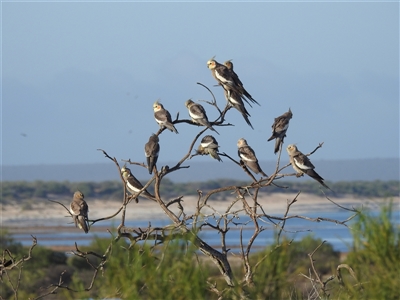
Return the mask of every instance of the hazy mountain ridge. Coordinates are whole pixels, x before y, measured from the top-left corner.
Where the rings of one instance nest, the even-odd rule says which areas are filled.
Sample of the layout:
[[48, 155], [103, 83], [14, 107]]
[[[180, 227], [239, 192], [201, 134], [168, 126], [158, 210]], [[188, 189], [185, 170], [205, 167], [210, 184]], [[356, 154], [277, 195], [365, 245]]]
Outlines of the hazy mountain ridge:
[[[1, 181], [33, 181], [37, 180], [48, 181], [69, 181], [73, 182], [88, 181], [94, 181], [119, 180], [119, 176], [115, 164], [111, 163], [59, 165], [27, 165], [13, 166], [5, 165], [1, 166]], [[374, 158], [372, 159], [346, 160], [313, 160], [316, 170], [325, 180], [334, 182], [339, 181], [348, 181], [399, 180], [400, 158]], [[168, 175], [169, 179], [175, 182], [183, 182], [212, 180], [224, 178], [242, 180], [250, 179], [238, 166], [228, 162], [224, 162], [220, 163], [214, 160], [197, 162], [191, 161], [186, 162], [181, 166], [190, 166], [190, 168], [184, 168]], [[131, 169], [136, 177], [146, 179], [150, 176], [145, 168], [138, 166], [132, 165]], [[260, 164], [268, 175], [276, 168], [276, 161], [261, 161]], [[165, 165], [174, 166], [176, 162], [161, 162], [156, 165], [160, 168]], [[293, 169], [290, 165], [283, 173], [294, 173]], [[287, 176], [285, 180], [296, 179]], [[282, 167], [288, 162], [284, 161], [281, 165]]]

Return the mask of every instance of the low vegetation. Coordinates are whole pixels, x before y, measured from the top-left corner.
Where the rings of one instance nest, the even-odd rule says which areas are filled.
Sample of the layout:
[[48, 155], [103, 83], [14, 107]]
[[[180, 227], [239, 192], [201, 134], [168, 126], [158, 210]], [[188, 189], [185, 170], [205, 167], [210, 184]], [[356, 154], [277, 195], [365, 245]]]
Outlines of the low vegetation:
[[[30, 249], [20, 245], [5, 231], [1, 231], [1, 246], [2, 254], [1, 275], [2, 283], [1, 298], [35, 299], [58, 287], [55, 294], [48, 294], [45, 299], [110, 298], [133, 299], [236, 299], [245, 297], [252, 299], [400, 299], [400, 232], [393, 205], [390, 201], [377, 216], [365, 211], [358, 215], [352, 224], [353, 243], [345, 261], [340, 262], [340, 254], [330, 245], [310, 235], [296, 242], [284, 238], [260, 251], [250, 255], [251, 263], [255, 265], [254, 272], [253, 285], [228, 287], [217, 268], [200, 254], [189, 240], [164, 241], [164, 243], [156, 246], [152, 243], [138, 243], [130, 247], [128, 242], [122, 239], [112, 243], [111, 253], [107, 262], [97, 274], [97, 279], [93, 280], [93, 269], [101, 260], [101, 256], [111, 244], [109, 239], [95, 239], [89, 247], [78, 249], [83, 253], [89, 251], [100, 254], [88, 260], [82, 257], [49, 250], [38, 245], [32, 249], [32, 258], [13, 268], [9, 268], [11, 264], [28, 255]], [[240, 258], [235, 264], [236, 257], [230, 256], [234, 273], [245, 274]], [[93, 281], [93, 287], [89, 292], [84, 290]]]
[[[93, 182], [46, 182], [42, 181], [26, 182], [2, 182], [2, 193], [0, 203], [4, 204], [9, 203], [19, 203], [36, 198], [49, 198], [72, 197], [72, 194], [78, 189], [82, 191], [85, 195], [95, 198], [107, 200], [112, 199], [121, 199], [123, 195], [122, 183], [117, 181]], [[358, 197], [377, 197], [381, 198], [398, 196], [400, 193], [400, 185], [399, 181], [377, 181], [329, 182], [327, 182], [337, 197], [352, 195]], [[199, 189], [206, 193], [211, 190], [221, 188], [225, 186], [245, 186], [246, 182], [224, 179], [199, 182], [175, 183], [165, 177], [161, 185], [160, 192], [167, 197], [175, 197], [179, 195], [197, 195], [197, 190]], [[260, 194], [283, 193], [297, 193], [299, 190], [305, 193], [321, 195], [320, 185], [316, 181], [286, 182], [283, 181], [278, 184], [288, 188], [283, 188], [272, 185], [266, 189], [260, 190]], [[218, 194], [222, 200], [226, 197], [230, 196], [230, 191]], [[148, 188], [152, 193], [152, 187]]]

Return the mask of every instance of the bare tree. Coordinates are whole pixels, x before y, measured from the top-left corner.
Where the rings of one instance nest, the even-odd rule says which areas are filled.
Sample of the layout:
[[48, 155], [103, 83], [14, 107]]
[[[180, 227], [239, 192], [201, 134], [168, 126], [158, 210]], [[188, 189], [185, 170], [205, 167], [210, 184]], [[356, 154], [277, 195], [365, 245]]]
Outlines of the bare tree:
[[[128, 194], [126, 178], [122, 175], [120, 161], [126, 164], [142, 167], [148, 169], [147, 165], [127, 159], [119, 160], [102, 149], [98, 149], [114, 164], [123, 184], [123, 195], [120, 208], [112, 214], [95, 220], [87, 220], [91, 226], [106, 220], [120, 220], [117, 230], [104, 253], [96, 253], [92, 251], [82, 251], [76, 242], [73, 254], [85, 260], [93, 270], [92, 280], [85, 290], [91, 290], [99, 272], [106, 272], [104, 266], [112, 254], [113, 245], [121, 239], [128, 239], [130, 247], [141, 241], [151, 241], [156, 245], [172, 240], [181, 239], [189, 241], [215, 265], [226, 282], [226, 287], [218, 287], [214, 282], [208, 281], [209, 290], [217, 294], [218, 298], [223, 298], [225, 291], [237, 285], [246, 286], [254, 285], [253, 277], [258, 268], [265, 257], [254, 263], [250, 259], [254, 243], [263, 231], [272, 227], [277, 230], [277, 243], [280, 244], [281, 235], [286, 232], [286, 222], [290, 219], [301, 219], [313, 222], [331, 222], [345, 226], [358, 212], [354, 209], [341, 206], [325, 195], [326, 199], [339, 208], [351, 211], [355, 214], [345, 220], [338, 220], [320, 217], [312, 218], [298, 214], [294, 215], [290, 214], [290, 210], [296, 203], [301, 195], [301, 191], [292, 199], [287, 201], [286, 210], [283, 215], [272, 215], [258, 201], [260, 191], [268, 189], [272, 185], [285, 188], [279, 184], [279, 179], [299, 174], [285, 171], [291, 164], [281, 165], [282, 146], [278, 152], [275, 170], [265, 170], [268, 175], [257, 179], [242, 160], [237, 161], [233, 156], [223, 152], [217, 155], [227, 158], [223, 163], [231, 163], [237, 165], [238, 172], [245, 172], [249, 178], [247, 184], [240, 186], [226, 186], [208, 191], [206, 194], [197, 189], [197, 204], [194, 212], [188, 212], [183, 201], [185, 195], [178, 195], [173, 199], [168, 200], [159, 192], [163, 181], [170, 174], [189, 167], [188, 160], [200, 152], [195, 153], [195, 146], [201, 136], [212, 127], [229, 126], [233, 125], [225, 121], [225, 116], [233, 106], [228, 102], [222, 110], [217, 104], [216, 98], [210, 90], [202, 84], [197, 83], [210, 91], [213, 100], [201, 100], [218, 111], [219, 115], [214, 121], [209, 121], [210, 126], [199, 127], [199, 131], [192, 140], [187, 141], [188, 149], [181, 159], [172, 166], [159, 167], [156, 163], [152, 171], [152, 177], [134, 194]], [[154, 194], [151, 198], [165, 214], [171, 223], [162, 227], [153, 227], [150, 219], [147, 228], [131, 228], [126, 226], [126, 211], [131, 208], [132, 200], [144, 194], [147, 188], [154, 185]], [[243, 266], [244, 274], [243, 278], [237, 278], [233, 275], [231, 264], [228, 257], [232, 251], [228, 248], [226, 236], [230, 228], [238, 228], [241, 236], [237, 242], [240, 247], [239, 256]], [[234, 196], [226, 205], [224, 211], [218, 211], [210, 200], [224, 192], [231, 192]], [[203, 230], [211, 231], [216, 235], [220, 235], [220, 243], [218, 247], [210, 245], [199, 236]], [[61, 273], [59, 281], [49, 286], [46, 292], [36, 298], [37, 299], [56, 293], [58, 289], [72, 289], [63, 282]], [[328, 281], [323, 282], [318, 276], [316, 270], [312, 267], [317, 279], [309, 278], [315, 286], [319, 284], [321, 289], [315, 288], [316, 293], [326, 295], [326, 285]], [[182, 124], [189, 126], [200, 126], [191, 119], [179, 119], [179, 113], [173, 121], [173, 125]], [[253, 231], [250, 238], [246, 243], [243, 238], [242, 231], [249, 228]], [[306, 156], [310, 156], [324, 145], [320, 143]], [[12, 266], [2, 267], [3, 273], [19, 264], [12, 262]], [[155, 136], [164, 134], [166, 127], [161, 126]], [[248, 216], [248, 221], [238, 222], [239, 217]], [[70, 215], [69, 209], [62, 203], [53, 201], [63, 206]], [[99, 262], [95, 264], [91, 258], [97, 258]], [[17, 295], [18, 285], [15, 285], [15, 292]], [[312, 256], [315, 250], [309, 257], [312, 263]]]

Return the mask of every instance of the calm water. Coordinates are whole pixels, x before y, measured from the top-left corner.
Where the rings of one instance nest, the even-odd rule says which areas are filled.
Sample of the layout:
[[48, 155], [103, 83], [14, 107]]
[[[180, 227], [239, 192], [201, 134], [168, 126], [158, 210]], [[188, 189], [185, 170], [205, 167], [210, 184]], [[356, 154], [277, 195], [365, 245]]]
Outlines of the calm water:
[[[324, 240], [333, 245], [334, 249], [343, 252], [347, 252], [351, 246], [352, 242], [352, 236], [349, 228], [352, 228], [352, 221], [347, 223], [348, 227], [325, 221], [315, 222], [299, 219], [291, 219], [286, 221], [285, 230], [282, 234], [290, 239], [299, 240], [305, 236], [311, 234], [315, 237]], [[71, 251], [75, 241], [80, 246], [89, 245], [94, 237], [110, 238], [110, 234], [106, 230], [102, 231], [92, 232], [85, 234], [70, 224], [71, 231], [59, 230], [53, 227], [43, 228], [38, 232], [34, 230], [34, 226], [31, 230], [26, 229], [26, 233], [13, 234], [14, 239], [27, 246], [31, 245], [31, 234], [37, 237], [39, 245], [46, 246], [71, 246]], [[226, 238], [227, 247], [235, 251], [240, 244], [240, 230], [243, 226], [243, 245], [246, 246], [254, 231], [252, 224], [244, 225], [250, 218], [242, 216], [234, 221], [237, 225], [231, 223]], [[254, 249], [259, 249], [271, 244], [275, 241], [276, 228], [270, 221], [266, 220], [266, 222], [258, 222], [265, 230], [259, 234], [253, 245]], [[312, 218], [320, 217], [333, 219], [343, 221], [352, 215], [351, 212], [343, 211], [333, 212], [304, 214], [302, 215]], [[213, 230], [204, 230], [200, 233], [200, 237], [212, 246], [217, 246], [221, 244], [221, 237]], [[148, 221], [131, 221], [126, 224], [129, 227], [140, 227], [144, 229], [149, 225]], [[96, 223], [92, 228], [94, 229], [98, 225], [102, 227], [115, 228], [118, 224], [115, 222], [104, 222]], [[152, 227], [168, 225], [168, 220], [151, 221]], [[394, 211], [392, 218], [395, 223], [400, 224], [399, 217], [400, 211]], [[214, 220], [208, 219], [208, 223], [215, 224]]]

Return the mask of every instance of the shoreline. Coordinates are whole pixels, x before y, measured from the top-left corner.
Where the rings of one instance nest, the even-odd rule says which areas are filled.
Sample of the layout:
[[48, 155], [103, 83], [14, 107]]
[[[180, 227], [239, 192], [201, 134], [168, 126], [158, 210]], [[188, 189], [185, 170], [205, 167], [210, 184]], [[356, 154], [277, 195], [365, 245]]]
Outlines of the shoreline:
[[[121, 222], [121, 212], [112, 219], [95, 223], [90, 229], [89, 233], [85, 234], [73, 224], [72, 219], [61, 205], [52, 202], [45, 201], [33, 205], [28, 209], [23, 209], [24, 205], [3, 205], [1, 212], [1, 226], [11, 234], [16, 242], [19, 242], [26, 246], [32, 245], [32, 236], [37, 238], [38, 244], [56, 251], [71, 252], [75, 247], [75, 242], [80, 246], [88, 245], [97, 237], [111, 237]], [[368, 208], [372, 211], [379, 211], [380, 206], [390, 199], [363, 199], [351, 197], [332, 199], [337, 205], [333, 204], [326, 198], [313, 195], [301, 194], [297, 199], [298, 201], [291, 205], [288, 216], [316, 217], [329, 218], [344, 212], [347, 219], [351, 213], [336, 205], [348, 208]], [[145, 228], [151, 223], [152, 227], [163, 226], [172, 223], [156, 202], [141, 198], [138, 203], [132, 202], [127, 205], [125, 223], [128, 228]], [[258, 204], [262, 206], [265, 213], [273, 218], [280, 218], [285, 215], [288, 201], [292, 201], [296, 195], [282, 193], [259, 197]], [[93, 200], [88, 199], [89, 210], [89, 220], [95, 220], [115, 214], [121, 206], [121, 201]], [[232, 203], [234, 198], [227, 200], [209, 200], [208, 206], [201, 210], [201, 218], [213, 220], [213, 215], [220, 217]], [[321, 238], [326, 239], [336, 247], [338, 251], [344, 252], [341, 243], [329, 241], [329, 239], [337, 239], [330, 230], [341, 230], [335, 226], [329, 228], [329, 222], [320, 223], [310, 219], [311, 223], [306, 227], [312, 231], [325, 230]], [[188, 196], [183, 198], [183, 206], [188, 217], [195, 212], [197, 203], [197, 196]], [[268, 229], [264, 231], [264, 237], [256, 240], [253, 249], [265, 247], [265, 242], [272, 233], [275, 227], [270, 223]], [[242, 220], [246, 220], [241, 199], [232, 206], [230, 212], [234, 212]], [[242, 228], [235, 225], [230, 227], [230, 234], [237, 235]], [[393, 199], [394, 208], [398, 213], [400, 205], [400, 196]], [[71, 199], [58, 199], [58, 201], [68, 207]], [[176, 204], [172, 204], [173, 211], [178, 217], [180, 212]], [[252, 198], [245, 198], [250, 207], [254, 205]], [[246, 237], [246, 230], [252, 230], [252, 224], [249, 224], [243, 232]], [[300, 233], [305, 231], [302, 224], [296, 229]], [[346, 239], [346, 233], [341, 232], [340, 239]], [[233, 243], [228, 246], [235, 250], [237, 245]], [[213, 246], [219, 244], [214, 239], [211, 243]], [[206, 228], [203, 234], [208, 237]], [[263, 212], [258, 209], [259, 214]]]
[[[10, 204], [2, 205], [1, 214], [1, 225], [6, 228], [31, 227], [70, 227], [71, 220], [68, 214], [62, 206], [56, 203], [46, 201], [42, 203], [31, 204], [28, 209], [24, 209], [22, 205]], [[342, 209], [338, 205], [351, 209], [363, 207], [373, 210], [379, 209], [379, 206], [388, 201], [388, 199], [376, 198], [367, 199], [363, 198], [346, 197], [342, 198], [329, 198], [337, 204], [336, 205], [324, 197], [308, 194], [300, 194], [295, 202], [291, 206], [288, 214], [300, 214], [320, 212], [334, 212]], [[126, 214], [126, 220], [144, 221], [165, 220], [169, 219], [157, 203], [144, 198], [140, 198], [139, 203], [132, 202], [127, 205]], [[284, 215], [286, 211], [288, 203], [295, 198], [296, 194], [275, 193], [266, 196], [258, 197], [258, 204], [262, 206], [266, 214], [275, 215]], [[95, 200], [88, 199], [87, 201], [89, 208], [89, 219], [94, 220], [110, 216], [116, 213], [121, 206], [121, 201], [114, 201], [93, 199]], [[231, 200], [217, 200], [209, 199], [206, 206], [201, 211], [202, 215], [221, 214], [225, 213], [228, 207], [234, 200], [233, 196]], [[182, 203], [186, 214], [189, 215], [195, 213], [197, 204], [197, 196], [184, 196]], [[230, 210], [236, 212], [240, 215], [244, 214], [242, 201], [237, 201]], [[399, 207], [400, 203], [400, 197], [393, 197], [392, 199], [395, 206]], [[180, 212], [176, 204], [173, 204], [171, 210], [178, 216]], [[58, 201], [64, 204], [68, 208], [70, 203], [70, 199], [60, 199]], [[249, 197], [245, 199], [251, 208], [254, 204], [253, 200]], [[118, 215], [111, 219], [117, 222], [121, 219], [121, 211]], [[97, 222], [98, 226], [101, 227], [101, 222]]]

